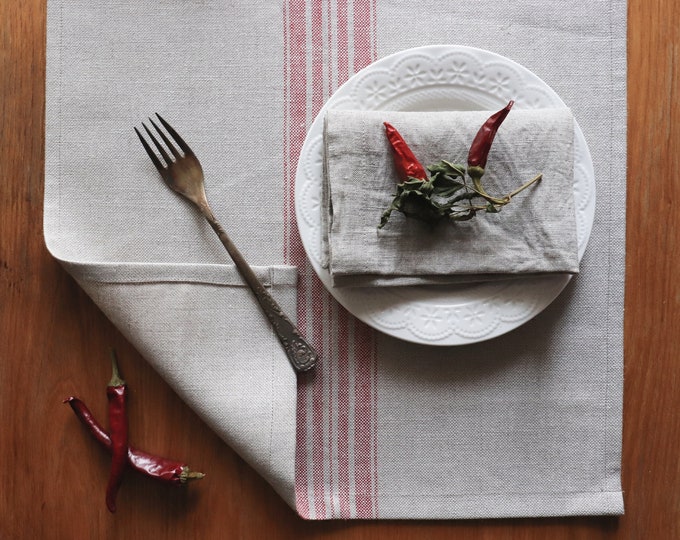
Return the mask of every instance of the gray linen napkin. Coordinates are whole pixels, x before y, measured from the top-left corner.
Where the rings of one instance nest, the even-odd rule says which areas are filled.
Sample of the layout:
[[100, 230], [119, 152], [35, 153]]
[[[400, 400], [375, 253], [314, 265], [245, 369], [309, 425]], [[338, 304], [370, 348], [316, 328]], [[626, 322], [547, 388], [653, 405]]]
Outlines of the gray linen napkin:
[[444, 221], [433, 227], [395, 211], [384, 229], [377, 228], [382, 213], [389, 206], [399, 179], [382, 123], [387, 120], [398, 129], [424, 166], [443, 160], [465, 164], [468, 149], [478, 129], [493, 111], [436, 112], [378, 112], [329, 110], [325, 118], [324, 233], [325, 262], [336, 286], [408, 285], [481, 281], [506, 277], [579, 272], [578, 253], [573, 195], [573, 118], [569, 109], [513, 110], [497, 133], [482, 182], [491, 195], [502, 197], [542, 172], [543, 179], [518, 195], [497, 214], [479, 213], [473, 220], [457, 222]]

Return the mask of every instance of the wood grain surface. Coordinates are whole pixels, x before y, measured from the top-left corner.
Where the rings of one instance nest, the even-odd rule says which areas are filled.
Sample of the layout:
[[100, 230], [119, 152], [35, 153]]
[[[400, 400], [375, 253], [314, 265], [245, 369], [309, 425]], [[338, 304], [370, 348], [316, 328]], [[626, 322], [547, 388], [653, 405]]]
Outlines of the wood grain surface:
[[[680, 3], [675, 0], [629, 0], [628, 194], [623, 471], [626, 511], [623, 517], [419, 522], [305, 522], [298, 518], [268, 485], [203, 424], [141, 358], [45, 250], [42, 234], [44, 151], [45, 0], [0, 0], [0, 422], [0, 539], [76, 538], [249, 538], [438, 539], [457, 537], [471, 539], [578, 539], [583, 538], [680, 539], [680, 391], [680, 316], [678, 208], [674, 203], [680, 192], [680, 105]], [[117, 348], [123, 373], [130, 385], [130, 422], [134, 442], [144, 449], [187, 460], [192, 467], [209, 472], [205, 480], [187, 489], [172, 489], [134, 474], [127, 476], [120, 493], [117, 515], [107, 513], [103, 494], [110, 461], [76, 421], [62, 399], [73, 393], [86, 399], [97, 416], [105, 421], [104, 387], [110, 376], [107, 349]], [[599, 194], [618, 204], [621, 193]]]

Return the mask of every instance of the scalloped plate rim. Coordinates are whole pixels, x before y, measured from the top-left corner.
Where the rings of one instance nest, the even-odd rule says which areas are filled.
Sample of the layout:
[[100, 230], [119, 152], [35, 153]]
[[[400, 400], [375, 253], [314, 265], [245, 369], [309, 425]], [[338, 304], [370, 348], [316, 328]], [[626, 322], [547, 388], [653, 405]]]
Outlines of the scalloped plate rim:
[[[380, 297], [393, 300], [398, 296], [388, 287], [372, 288], [368, 290], [360, 288], [336, 288], [332, 286], [329, 272], [322, 267], [316, 256], [319, 251], [309, 244], [319, 237], [308, 224], [308, 217], [313, 214], [305, 206], [303, 178], [308, 176], [307, 158], [318, 137], [325, 112], [336, 103], [356, 101], [352, 91], [359, 81], [378, 71], [392, 72], [392, 67], [408, 62], [409, 56], [437, 61], [445, 57], [449, 60], [457, 55], [471, 57], [483, 65], [494, 63], [506, 66], [529, 79], [530, 85], [525, 84], [523, 88], [535, 88], [545, 93], [545, 97], [553, 99], [552, 106], [566, 106], [557, 93], [541, 79], [527, 68], [512, 60], [491, 51], [467, 46], [438, 44], [419, 47], [399, 51], [379, 59], [355, 74], [339, 87], [319, 111], [308, 131], [300, 153], [295, 176], [295, 209], [301, 240], [310, 264], [325, 287], [336, 300], [357, 318], [377, 330], [398, 339], [425, 345], [450, 346], [470, 344], [494, 338], [518, 328], [536, 316], [555, 300], [571, 280], [571, 276], [564, 275], [509, 281], [506, 288], [489, 295], [462, 305], [477, 307], [495, 301], [498, 305], [502, 304], [503, 293], [514, 284], [525, 288], [530, 308], [524, 316], [504, 318], [498, 311], [488, 326], [490, 330], [477, 334], [472, 330], [456, 328], [455, 322], [448, 328], [434, 334], [443, 336], [439, 339], [425, 339], [424, 332], [416, 330], [407, 324], [396, 324], [391, 327], [380, 325], [379, 318], [387, 313], [380, 302], [372, 302], [371, 298]], [[582, 147], [582, 161], [574, 164], [584, 168], [590, 196], [577, 207], [577, 220], [584, 222], [584, 237], [579, 246], [579, 260], [583, 256], [593, 225], [596, 190], [592, 160], [587, 143], [575, 119], [575, 135]], [[410, 309], [428, 305], [434, 309], [456, 311], [461, 305], [438, 304], [434, 302], [425, 303], [421, 300], [405, 300], [398, 305], [403, 309]], [[402, 297], [405, 290], [416, 291], [417, 287], [398, 287]], [[473, 89], [469, 86], [461, 85], [461, 92]], [[469, 286], [484, 290], [485, 284]], [[490, 58], [487, 62], [480, 61], [478, 56]], [[421, 91], [429, 87], [425, 85], [416, 89]], [[499, 97], [488, 91], [488, 97]], [[371, 107], [366, 110], [381, 110]]]

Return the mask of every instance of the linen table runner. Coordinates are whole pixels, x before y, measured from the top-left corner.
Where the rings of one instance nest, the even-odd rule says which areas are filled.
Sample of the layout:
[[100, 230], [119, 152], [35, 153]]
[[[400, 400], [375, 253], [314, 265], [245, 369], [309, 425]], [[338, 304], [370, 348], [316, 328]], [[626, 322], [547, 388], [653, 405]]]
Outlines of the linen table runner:
[[[195, 410], [305, 518], [460, 518], [621, 513], [620, 461], [622, 381], [622, 325], [625, 205], [625, 2], [572, 0], [554, 5], [523, 1], [502, 5], [486, 0], [470, 4], [433, 1], [359, 0], [295, 0], [240, 4], [192, 0], [183, 2], [48, 0], [45, 232], [47, 246], [143, 355]], [[545, 311], [518, 329], [494, 340], [457, 347], [434, 347], [400, 341], [373, 330], [339, 307], [315, 275], [303, 250], [295, 214], [295, 170], [308, 127], [337, 86], [375, 60], [406, 48], [446, 42], [492, 50], [532, 70], [558, 93], [581, 126], [593, 157], [598, 194], [595, 221], [580, 273]], [[296, 379], [272, 333], [206, 222], [162, 183], [131, 128], [157, 110], [183, 135], [203, 163], [209, 200], [235, 242], [323, 357], [314, 372]], [[512, 74], [501, 70], [475, 84], [511, 91]], [[466, 313], [482, 329], [494, 324], [485, 311]], [[465, 79], [477, 77], [463, 64], [448, 66]], [[415, 68], [404, 77], [422, 77]]]

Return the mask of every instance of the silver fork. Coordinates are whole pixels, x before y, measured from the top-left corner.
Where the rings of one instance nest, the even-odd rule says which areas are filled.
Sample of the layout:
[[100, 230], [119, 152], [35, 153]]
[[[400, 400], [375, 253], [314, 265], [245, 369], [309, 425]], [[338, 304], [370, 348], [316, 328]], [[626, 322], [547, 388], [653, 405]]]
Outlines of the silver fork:
[[307, 371], [314, 367], [318, 359], [318, 355], [310, 344], [306, 341], [257, 277], [249, 265], [215, 217], [208, 203], [204, 186], [204, 176], [201, 164], [191, 149], [178, 134], [160, 115], [156, 114], [159, 121], [174, 141], [174, 144], [150, 117], [149, 120], [166, 147], [161, 144], [146, 125], [142, 124], [146, 132], [165, 162], [161, 161], [136, 127], [134, 129], [145, 149], [167, 186], [193, 203], [199, 210], [217, 234], [241, 275], [254, 294], [263, 311], [271, 323], [294, 369], [299, 372]]

